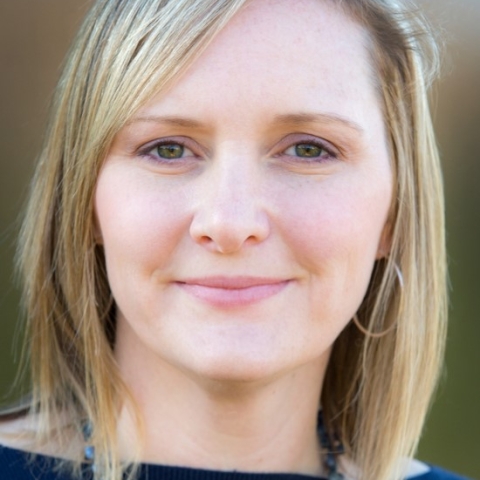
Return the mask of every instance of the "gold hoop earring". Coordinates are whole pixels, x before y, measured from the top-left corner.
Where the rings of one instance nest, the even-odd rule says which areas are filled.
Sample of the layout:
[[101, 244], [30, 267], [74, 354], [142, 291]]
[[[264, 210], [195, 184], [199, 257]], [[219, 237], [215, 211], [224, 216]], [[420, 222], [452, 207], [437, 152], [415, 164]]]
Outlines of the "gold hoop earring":
[[[352, 319], [357, 328], [365, 335], [369, 337], [377, 339], [383, 337], [389, 333], [395, 328], [397, 319], [385, 330], [381, 332], [375, 333], [376, 332], [371, 332], [364, 327], [360, 322], [357, 314], [355, 314]], [[400, 287], [403, 292], [404, 282], [403, 275], [400, 269], [396, 263], [393, 264], [395, 270]]]

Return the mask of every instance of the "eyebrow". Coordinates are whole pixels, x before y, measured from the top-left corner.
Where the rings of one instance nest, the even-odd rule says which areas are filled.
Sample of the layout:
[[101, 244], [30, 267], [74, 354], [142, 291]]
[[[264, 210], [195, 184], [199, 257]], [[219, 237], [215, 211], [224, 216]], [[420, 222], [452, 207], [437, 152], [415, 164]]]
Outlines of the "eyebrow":
[[308, 123], [339, 124], [350, 129], [355, 131], [360, 134], [364, 134], [364, 129], [357, 123], [351, 120], [336, 114], [328, 113], [297, 113], [293, 114], [288, 114], [276, 115], [273, 122], [282, 125], [302, 125]]
[[[339, 124], [350, 129], [355, 131], [360, 134], [364, 134], [364, 129], [357, 123], [351, 120], [336, 114], [328, 113], [294, 113], [292, 114], [279, 114], [274, 117], [274, 124], [285, 125], [303, 125], [307, 123]], [[144, 122], [159, 123], [186, 128], [194, 128], [198, 129], [204, 127], [202, 123], [196, 120], [173, 116], [162, 116], [149, 115], [136, 117], [127, 122], [126, 126], [139, 122]]]
[[152, 115], [148, 116], [142, 116], [136, 117], [127, 122], [126, 125], [130, 125], [134, 123], [140, 122], [144, 122], [159, 123], [187, 128], [200, 128], [203, 126], [201, 122], [194, 120], [181, 117], [171, 116], [157, 116]]

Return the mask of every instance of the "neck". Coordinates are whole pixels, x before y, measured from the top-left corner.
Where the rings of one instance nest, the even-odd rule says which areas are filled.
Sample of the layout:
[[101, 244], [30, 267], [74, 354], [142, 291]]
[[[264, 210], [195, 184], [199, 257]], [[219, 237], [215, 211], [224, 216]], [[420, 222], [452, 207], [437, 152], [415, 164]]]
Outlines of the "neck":
[[[207, 469], [298, 473], [320, 475], [322, 471], [316, 423], [321, 385], [327, 359], [320, 358], [297, 369], [262, 381], [230, 382], [200, 378], [188, 372], [183, 371], [158, 358], [143, 358], [149, 354], [145, 351], [132, 355], [132, 344], [128, 349], [119, 344], [116, 354], [121, 371], [143, 419], [141, 461], [145, 462]], [[119, 437], [122, 458], [130, 459], [135, 446], [135, 425], [126, 407], [120, 416]]]

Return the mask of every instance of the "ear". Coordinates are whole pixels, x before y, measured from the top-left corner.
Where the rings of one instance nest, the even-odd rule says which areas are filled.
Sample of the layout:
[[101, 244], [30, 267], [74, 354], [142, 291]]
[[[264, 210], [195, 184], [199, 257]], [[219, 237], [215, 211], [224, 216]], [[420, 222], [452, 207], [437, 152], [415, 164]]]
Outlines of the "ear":
[[93, 217], [93, 232], [94, 240], [96, 245], [103, 245], [103, 237], [101, 231], [101, 230], [97, 217], [96, 212], [94, 212]]
[[390, 221], [387, 221], [383, 229], [379, 242], [375, 259], [378, 260], [385, 258], [389, 255], [391, 249], [392, 241], [392, 230]]

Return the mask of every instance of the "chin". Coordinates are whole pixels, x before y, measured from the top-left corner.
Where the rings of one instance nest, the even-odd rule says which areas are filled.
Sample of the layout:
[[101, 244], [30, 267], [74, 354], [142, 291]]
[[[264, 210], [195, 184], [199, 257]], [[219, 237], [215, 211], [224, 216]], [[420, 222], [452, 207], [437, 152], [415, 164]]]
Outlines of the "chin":
[[290, 374], [294, 375], [296, 371], [304, 369], [306, 365], [314, 365], [318, 363], [324, 363], [324, 357], [328, 360], [329, 352], [324, 355], [318, 356], [317, 355], [297, 357], [289, 355], [282, 349], [267, 348], [255, 351], [251, 348], [240, 349], [236, 347], [224, 348], [219, 351], [202, 352], [203, 354], [197, 355], [189, 365], [184, 364], [183, 368], [189, 371], [188, 375], [193, 376], [195, 381], [213, 385], [217, 388], [245, 388], [267, 384]]
[[266, 359], [253, 358], [247, 355], [230, 355], [228, 356], [220, 356], [196, 361], [194, 366], [189, 367], [191, 374], [199, 380], [232, 386], [245, 386], [252, 384], [267, 382], [274, 379], [279, 373], [285, 369], [285, 366], [280, 366], [277, 362], [273, 362]]

